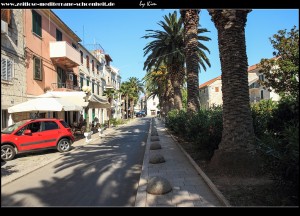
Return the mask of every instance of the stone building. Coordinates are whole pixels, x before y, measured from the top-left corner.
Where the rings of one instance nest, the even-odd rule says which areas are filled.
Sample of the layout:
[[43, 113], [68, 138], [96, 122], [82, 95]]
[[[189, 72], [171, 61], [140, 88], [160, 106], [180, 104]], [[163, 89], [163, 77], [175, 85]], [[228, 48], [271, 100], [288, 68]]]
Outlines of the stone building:
[[1, 9], [1, 129], [6, 128], [12, 121], [11, 117], [9, 120], [8, 108], [14, 105], [27, 101], [26, 92], [26, 77], [25, 54], [24, 27], [23, 16], [25, 11], [21, 9]]

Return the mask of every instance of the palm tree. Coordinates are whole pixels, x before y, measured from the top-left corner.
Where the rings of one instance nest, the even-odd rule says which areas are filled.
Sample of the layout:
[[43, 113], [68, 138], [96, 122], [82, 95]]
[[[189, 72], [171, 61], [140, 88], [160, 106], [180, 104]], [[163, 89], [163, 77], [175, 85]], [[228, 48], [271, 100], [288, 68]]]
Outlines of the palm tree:
[[209, 66], [210, 66], [209, 60], [203, 51], [204, 50], [208, 51], [210, 50], [198, 41], [200, 40], [207, 41], [211, 39], [203, 36], [198, 37], [200, 33], [208, 32], [206, 29], [198, 29], [199, 21], [199, 15], [200, 10], [194, 10], [190, 9], [186, 10], [181, 8], [180, 12], [183, 20], [184, 26], [184, 36], [185, 48], [187, 83], [187, 110], [189, 113], [198, 111], [200, 107], [199, 92], [199, 82], [198, 73], [200, 68], [199, 65], [200, 65], [206, 70], [204, 62]]
[[128, 96], [130, 93], [130, 88], [128, 80], [127, 82], [123, 82], [120, 87], [119, 92], [121, 95], [122, 100], [126, 99], [124, 100], [126, 101], [122, 103], [122, 117], [124, 117], [125, 116], [124, 112], [126, 109], [126, 117], [128, 118]]
[[165, 21], [161, 21], [157, 24], [163, 28], [163, 31], [157, 30], [145, 30], [149, 33], [142, 37], [146, 39], [151, 38], [156, 39], [145, 46], [144, 51], [144, 56], [148, 55], [144, 65], [144, 69], [146, 68], [147, 71], [154, 67], [158, 68], [164, 61], [166, 64], [171, 82], [172, 90], [174, 95], [169, 102], [172, 108], [181, 109], [182, 107], [181, 94], [180, 89], [184, 75], [184, 55], [181, 49], [183, 46], [183, 35], [182, 20], [177, 17], [177, 12], [175, 11], [171, 14], [167, 15], [163, 17]]
[[109, 116], [108, 123], [108, 127], [110, 127], [110, 121], [112, 118], [112, 104], [114, 97], [116, 93], [114, 89], [107, 89], [104, 91], [104, 95], [108, 98], [108, 102], [110, 103], [110, 108], [108, 110], [108, 118]]
[[220, 10], [214, 9], [208, 9], [209, 13], [218, 31], [218, 41], [222, 72], [223, 125], [222, 140], [218, 149], [213, 156], [211, 165], [215, 166], [224, 171], [233, 172], [245, 171], [249, 174], [256, 173], [258, 166], [258, 160], [254, 160], [251, 153], [254, 149], [253, 140], [254, 142], [254, 135], [253, 122], [251, 114], [249, 97], [248, 82], [248, 76], [247, 69], [248, 65], [246, 52], [245, 31], [245, 27], [248, 13], [252, 10], [240, 10], [224, 9]]
[[166, 66], [161, 66], [156, 70], [152, 70], [147, 72], [146, 76], [142, 79], [145, 81], [146, 94], [147, 98], [157, 96], [159, 99], [159, 103], [161, 116], [164, 118], [166, 113], [169, 111], [168, 103], [165, 102], [168, 101], [170, 91], [168, 91], [168, 76]]
[[[158, 23], [163, 29], [162, 31], [158, 30], [147, 30], [145, 31], [150, 32], [143, 37], [144, 39], [153, 38], [154, 40], [147, 44], [144, 49], [144, 56], [148, 55], [146, 60], [144, 64], [144, 68], [148, 71], [155, 70], [159, 68], [162, 64], [166, 65], [170, 82], [167, 86], [171, 96], [169, 102], [171, 108], [182, 109], [182, 97], [180, 88], [182, 87], [183, 82], [185, 74], [184, 65], [185, 60], [184, 43], [184, 35], [182, 19], [181, 17], [177, 18], [177, 13], [175, 10], [173, 13], [163, 17], [165, 21], [161, 21]], [[204, 65], [206, 63], [210, 66], [209, 62], [203, 50], [208, 50], [204, 45], [199, 42], [197, 49], [197, 53], [200, 57], [199, 63]], [[204, 37], [200, 37], [198, 34], [198, 39], [201, 40], [203, 39], [207, 41], [210, 38]], [[208, 31], [206, 29], [202, 29], [199, 33], [203, 33]], [[204, 66], [204, 71], [207, 68]], [[204, 61], [201, 62], [202, 58]]]
[[130, 89], [131, 95], [130, 93], [130, 98], [131, 114], [131, 118], [133, 118], [134, 110], [134, 106], [135, 104], [138, 100], [140, 93], [145, 91], [144, 90], [143, 85], [139, 79], [135, 77], [130, 77], [128, 83]]

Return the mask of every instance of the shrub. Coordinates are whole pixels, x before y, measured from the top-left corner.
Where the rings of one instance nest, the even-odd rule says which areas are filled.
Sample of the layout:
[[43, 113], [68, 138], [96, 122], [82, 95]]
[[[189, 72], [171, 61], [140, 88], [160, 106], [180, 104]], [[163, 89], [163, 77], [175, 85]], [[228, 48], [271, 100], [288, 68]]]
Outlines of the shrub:
[[277, 107], [277, 102], [275, 102], [271, 100], [262, 100], [258, 103], [256, 103], [251, 106], [253, 121], [254, 131], [256, 136], [258, 137], [262, 137], [264, 133], [266, 133], [267, 132], [269, 123], [273, 115], [274, 109], [278, 108]]
[[181, 110], [180, 111], [175, 109], [168, 112], [166, 124], [167, 127], [174, 132], [179, 135], [183, 135], [183, 137], [186, 133], [186, 121], [187, 115], [185, 111]]

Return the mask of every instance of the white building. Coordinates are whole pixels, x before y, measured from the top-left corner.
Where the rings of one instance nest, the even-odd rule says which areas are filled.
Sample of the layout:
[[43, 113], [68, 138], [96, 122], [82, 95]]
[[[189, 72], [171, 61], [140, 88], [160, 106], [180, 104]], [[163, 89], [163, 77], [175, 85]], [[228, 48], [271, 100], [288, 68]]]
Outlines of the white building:
[[[79, 73], [80, 79], [79, 83], [80, 89], [84, 86], [89, 86], [91, 89], [91, 93], [97, 97], [102, 99], [107, 100], [107, 98], [103, 96], [103, 94], [106, 84], [105, 78], [106, 78], [105, 66], [106, 62], [105, 59], [99, 58], [98, 57], [95, 52], [91, 52], [86, 49], [83, 45], [79, 44], [79, 48], [81, 59], [81, 63], [79, 66]], [[90, 107], [89, 112], [89, 121], [92, 122], [96, 118], [98, 118], [99, 123], [103, 124], [105, 120], [108, 120], [108, 113], [106, 108]]]
[[147, 106], [146, 104], [147, 109], [147, 113], [146, 111], [147, 116], [156, 116], [157, 114], [159, 102], [159, 98], [156, 96], [152, 97], [154, 96], [150, 96], [147, 100]]
[[[257, 102], [263, 99], [271, 99], [277, 102], [280, 98], [278, 94], [273, 91], [269, 91], [269, 90], [262, 88], [264, 87], [258, 84], [258, 80], [264, 80], [265, 78], [263, 74], [259, 73], [259, 71], [258, 64], [251, 66], [248, 69], [248, 78], [249, 92], [250, 102], [253, 103]], [[203, 108], [207, 109], [207, 108], [223, 104], [222, 97], [222, 83], [221, 76], [219, 76], [215, 78], [208, 81], [204, 83], [199, 86], [200, 96], [200, 104], [201, 108]]]

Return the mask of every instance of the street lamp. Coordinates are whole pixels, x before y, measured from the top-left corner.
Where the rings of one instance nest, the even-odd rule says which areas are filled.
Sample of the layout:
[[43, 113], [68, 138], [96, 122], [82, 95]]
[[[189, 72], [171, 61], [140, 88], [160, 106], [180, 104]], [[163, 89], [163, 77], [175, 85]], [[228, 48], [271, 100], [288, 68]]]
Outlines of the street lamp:
[[[89, 109], [89, 105], [87, 105], [85, 109], [86, 123], [86, 128], [85, 132], [89, 133], [90, 132], [89, 119], [89, 112], [88, 114]], [[88, 101], [91, 91], [91, 87], [87, 86], [83, 86], [82, 89], [82, 91], [86, 94], [85, 98], [85, 102], [89, 102]], [[88, 137], [88, 134], [87, 135]]]

